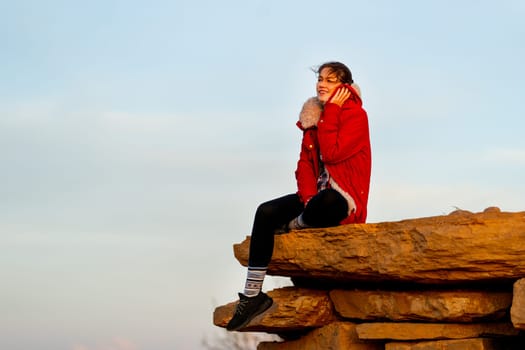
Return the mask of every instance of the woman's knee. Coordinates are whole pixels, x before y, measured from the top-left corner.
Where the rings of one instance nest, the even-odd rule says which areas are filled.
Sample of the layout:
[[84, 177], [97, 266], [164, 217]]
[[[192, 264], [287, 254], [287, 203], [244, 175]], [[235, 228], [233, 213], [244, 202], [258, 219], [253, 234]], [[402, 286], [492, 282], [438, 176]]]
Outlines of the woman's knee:
[[277, 210], [276, 206], [271, 202], [273, 201], [269, 201], [267, 202], [261, 203], [258, 207], [256, 211], [256, 218], [263, 219], [268, 219], [274, 217]]
[[297, 194], [292, 194], [270, 200], [259, 205], [256, 211], [255, 218], [255, 224], [258, 226], [265, 227], [276, 228], [286, 223], [291, 220], [302, 212], [304, 208]]
[[309, 204], [313, 207], [326, 208], [335, 208], [346, 205], [346, 200], [340, 193], [333, 189], [327, 189], [320, 192], [314, 197], [312, 199]]
[[321, 192], [310, 201], [303, 215], [304, 220], [308, 225], [321, 227], [326, 226], [332, 226], [336, 225], [347, 216], [348, 206], [346, 199], [338, 192], [332, 189], [328, 189]]
[[323, 197], [323, 200], [327, 206], [342, 206], [347, 203], [346, 202], [345, 198], [337, 191], [333, 189], [327, 189], [322, 193]]

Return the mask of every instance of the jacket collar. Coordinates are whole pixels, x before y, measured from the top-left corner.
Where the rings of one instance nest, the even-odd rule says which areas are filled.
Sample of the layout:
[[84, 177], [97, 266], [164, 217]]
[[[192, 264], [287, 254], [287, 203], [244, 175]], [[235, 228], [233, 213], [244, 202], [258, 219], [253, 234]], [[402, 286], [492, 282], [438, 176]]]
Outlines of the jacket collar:
[[311, 97], [304, 103], [299, 115], [299, 122], [297, 123], [299, 127], [304, 130], [312, 127], [316, 126], [322, 112], [323, 108], [322, 104], [317, 97]]

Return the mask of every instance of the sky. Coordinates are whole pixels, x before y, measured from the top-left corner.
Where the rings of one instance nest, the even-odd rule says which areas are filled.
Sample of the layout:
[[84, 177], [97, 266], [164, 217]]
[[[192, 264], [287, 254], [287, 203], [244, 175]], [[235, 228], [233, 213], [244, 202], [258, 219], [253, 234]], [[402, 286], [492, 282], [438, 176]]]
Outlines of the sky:
[[[14, 350], [146, 350], [203, 349], [203, 339], [211, 341], [225, 334], [211, 323], [214, 308], [235, 300], [244, 286], [245, 270], [234, 258], [232, 246], [250, 234], [254, 211], [261, 202], [296, 191], [294, 175], [302, 133], [295, 126], [302, 103], [315, 94], [315, 66], [335, 59], [348, 65], [361, 89], [369, 119], [373, 162], [368, 223], [447, 214], [458, 208], [476, 212], [495, 205], [505, 211], [523, 211], [525, 191], [525, 115], [523, 105], [525, 90], [524, 1], [334, 1], [327, 3], [308, 1], [116, 1], [1, 0], [0, 11], [0, 348]], [[265, 291], [288, 284], [287, 279], [267, 278]]]

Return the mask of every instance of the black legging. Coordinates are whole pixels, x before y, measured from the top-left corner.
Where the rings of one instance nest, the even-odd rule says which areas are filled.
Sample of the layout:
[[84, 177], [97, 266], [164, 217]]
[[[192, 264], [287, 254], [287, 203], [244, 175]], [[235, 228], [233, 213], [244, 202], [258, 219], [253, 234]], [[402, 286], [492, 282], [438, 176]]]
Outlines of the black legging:
[[251, 237], [249, 257], [249, 267], [267, 267], [271, 259], [274, 245], [274, 237], [275, 231], [291, 221], [302, 213], [303, 222], [309, 226], [314, 227], [326, 227], [335, 226], [348, 215], [348, 205], [346, 199], [334, 189], [325, 189], [312, 198], [305, 207], [297, 194], [291, 194], [260, 204], [256, 212]]

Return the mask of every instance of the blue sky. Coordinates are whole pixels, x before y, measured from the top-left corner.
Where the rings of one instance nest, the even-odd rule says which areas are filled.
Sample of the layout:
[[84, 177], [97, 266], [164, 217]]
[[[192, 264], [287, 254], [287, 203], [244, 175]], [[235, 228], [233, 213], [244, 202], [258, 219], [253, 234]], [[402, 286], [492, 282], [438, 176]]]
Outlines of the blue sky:
[[[232, 246], [250, 233], [254, 210], [260, 202], [295, 191], [294, 173], [301, 134], [294, 124], [303, 101], [314, 94], [315, 77], [310, 68], [329, 60], [340, 60], [349, 66], [362, 90], [369, 117], [373, 152], [373, 170], [368, 222], [377, 222], [446, 214], [458, 207], [475, 212], [494, 205], [506, 211], [523, 211], [525, 163], [524, 113], [525, 5], [520, 1], [395, 1], [334, 1], [326, 4], [310, 1], [32, 1], [0, 2], [0, 158], [0, 349], [80, 350], [199, 349], [202, 339], [222, 334], [211, 325], [213, 308], [234, 300], [244, 284], [245, 271], [233, 257]], [[265, 288], [271, 289], [284, 281], [269, 278]]]

